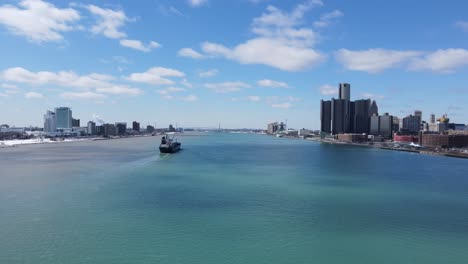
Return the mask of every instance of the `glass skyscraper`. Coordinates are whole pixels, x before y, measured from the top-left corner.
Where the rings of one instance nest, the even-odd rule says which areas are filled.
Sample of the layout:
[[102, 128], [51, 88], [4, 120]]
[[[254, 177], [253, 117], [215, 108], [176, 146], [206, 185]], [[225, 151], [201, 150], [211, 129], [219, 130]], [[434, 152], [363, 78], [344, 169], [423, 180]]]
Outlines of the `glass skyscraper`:
[[59, 108], [55, 108], [56, 124], [57, 129], [71, 129], [72, 127], [72, 112], [70, 108], [68, 107], [57, 107]]

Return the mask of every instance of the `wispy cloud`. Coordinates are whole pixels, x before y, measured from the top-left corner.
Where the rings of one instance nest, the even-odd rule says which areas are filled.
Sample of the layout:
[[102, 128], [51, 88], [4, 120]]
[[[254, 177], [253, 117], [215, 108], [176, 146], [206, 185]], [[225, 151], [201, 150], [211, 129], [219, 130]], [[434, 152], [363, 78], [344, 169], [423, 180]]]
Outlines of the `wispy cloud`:
[[261, 100], [261, 97], [259, 96], [249, 96], [248, 95], [247, 100], [254, 102], [257, 102]]
[[208, 3], [208, 0], [187, 0], [188, 4], [193, 7], [199, 7]]
[[202, 59], [204, 56], [200, 53], [190, 48], [183, 48], [178, 51], [178, 56], [184, 57], [188, 57], [194, 59]]
[[322, 95], [336, 95], [338, 92], [338, 88], [334, 86], [327, 84], [320, 86], [319, 90]]
[[251, 88], [251, 85], [248, 84], [243, 82], [238, 81], [236, 82], [232, 82], [212, 83], [208, 83], [204, 84], [205, 87], [212, 90], [216, 93], [224, 93], [237, 92], [242, 90], [243, 89], [247, 88]]
[[327, 13], [323, 14], [318, 21], [314, 22], [314, 26], [318, 28], [323, 28], [328, 26], [336, 20], [344, 15], [340, 10], [334, 10], [334, 11]]
[[218, 74], [218, 70], [216, 69], [211, 69], [209, 70], [200, 72], [198, 75], [200, 76], [198, 77], [205, 78], [212, 77]]
[[29, 92], [24, 95], [26, 97], [24, 98], [31, 99], [41, 99], [45, 98], [43, 94], [35, 92]]
[[183, 77], [186, 75], [182, 72], [174, 69], [161, 67], [154, 67], [149, 69], [145, 72], [139, 73], [133, 73], [126, 77], [126, 79], [131, 81], [144, 83], [156, 85], [170, 85], [175, 84], [173, 80], [169, 79], [169, 77]]
[[399, 51], [383, 49], [374, 49], [354, 51], [346, 49], [340, 49], [336, 54], [336, 58], [347, 70], [362, 71], [372, 73], [378, 73], [384, 70], [397, 67], [421, 55], [421, 52], [415, 51]]
[[291, 108], [293, 105], [291, 103], [287, 102], [283, 103], [273, 104], [271, 106], [274, 108], [278, 108], [287, 109]]
[[468, 50], [464, 49], [447, 49], [443, 50], [438, 50], [434, 52], [425, 55], [425, 56], [416, 59], [410, 64], [409, 69], [414, 70], [420, 71], [427, 70], [434, 72], [446, 73], [450, 73], [461, 67], [468, 65]]
[[464, 21], [460, 20], [461, 21], [457, 21], [455, 24], [455, 26], [459, 27], [461, 29], [465, 32], [468, 32], [468, 21]]
[[55, 85], [67, 88], [76, 88], [87, 91], [94, 90], [99, 93], [104, 93], [118, 95], [137, 95], [143, 93], [140, 89], [124, 85], [116, 84], [116, 78], [110, 75], [106, 75], [94, 73], [86, 75], [79, 75], [72, 71], [65, 71], [53, 72], [47, 71], [33, 72], [20, 67], [16, 67], [7, 69], [0, 73], [0, 79], [10, 82], [26, 84], [33, 86]]
[[288, 84], [284, 82], [276, 81], [268, 79], [263, 79], [258, 81], [257, 80], [257, 85], [262, 87], [277, 88], [289, 88], [289, 86]]
[[126, 33], [119, 29], [124, 26], [126, 22], [131, 21], [126, 15], [123, 10], [118, 10], [106, 9], [93, 5], [89, 5], [85, 7], [94, 15], [98, 18], [95, 24], [91, 28], [91, 32], [95, 34], [101, 34], [109, 38], [116, 39], [123, 38], [127, 37]]
[[92, 92], [67, 92], [60, 94], [60, 96], [65, 99], [70, 99], [75, 100], [73, 99], [90, 100], [101, 100], [107, 97], [105, 95]]
[[138, 40], [122, 39], [120, 41], [120, 45], [126, 47], [141, 51], [145, 52], [149, 52], [154, 49], [157, 48], [161, 47], [162, 46], [158, 43], [154, 41], [150, 41], [149, 44], [146, 45], [142, 43], [142, 42]]

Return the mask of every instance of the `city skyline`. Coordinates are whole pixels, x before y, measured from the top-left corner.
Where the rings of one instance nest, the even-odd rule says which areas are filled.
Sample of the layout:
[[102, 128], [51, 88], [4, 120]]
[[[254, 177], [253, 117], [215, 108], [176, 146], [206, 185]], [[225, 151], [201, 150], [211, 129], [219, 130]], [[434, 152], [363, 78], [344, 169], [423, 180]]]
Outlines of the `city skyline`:
[[381, 114], [386, 112], [401, 118], [413, 113], [417, 109], [423, 112], [423, 120], [428, 120], [432, 112], [438, 117], [446, 114], [456, 123], [468, 123], [466, 104], [468, 97], [468, 51], [465, 47], [468, 34], [468, 18], [464, 12], [468, 6], [465, 1], [454, 1], [449, 5], [438, 3], [408, 3], [403, 1], [363, 3], [344, 3], [337, 1], [255, 1], [243, 0], [226, 2], [212, 1], [160, 1], [148, 4], [125, 1], [85, 1], [77, 3], [66, 3], [59, 1], [7, 1], [0, 5], [0, 39], [2, 43], [0, 67], [0, 108], [4, 109], [0, 122], [18, 126], [43, 126], [43, 114], [59, 106], [69, 106], [83, 123], [99, 118], [111, 123], [139, 121], [144, 125], [157, 123], [161, 128], [176, 123], [184, 127], [217, 127], [219, 122], [226, 128], [262, 128], [268, 123], [287, 119], [290, 127], [320, 129], [319, 99], [338, 96], [338, 83], [351, 83], [353, 91], [350, 100], [367, 99], [377, 100]]

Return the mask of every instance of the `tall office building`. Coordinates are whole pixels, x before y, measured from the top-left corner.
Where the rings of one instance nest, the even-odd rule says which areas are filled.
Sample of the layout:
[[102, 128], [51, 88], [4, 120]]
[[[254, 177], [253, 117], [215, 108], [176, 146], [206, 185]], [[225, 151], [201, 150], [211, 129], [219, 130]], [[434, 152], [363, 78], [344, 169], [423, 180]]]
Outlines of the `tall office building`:
[[392, 116], [387, 113], [386, 112], [383, 116], [379, 116], [379, 135], [383, 136], [385, 138], [392, 138], [393, 132], [393, 116]]
[[402, 130], [404, 130], [406, 131], [414, 134], [419, 132], [421, 129], [421, 116], [419, 115], [410, 115], [404, 118], [403, 119]]
[[351, 103], [351, 131], [355, 133], [369, 133], [369, 119], [370, 115], [369, 111], [370, 111], [371, 100], [369, 99], [364, 99], [360, 100], [357, 100]]
[[45, 115], [44, 116], [44, 132], [49, 133], [58, 131], [57, 130], [56, 121], [56, 117], [55, 113], [51, 111], [47, 111]]
[[379, 135], [380, 131], [380, 123], [379, 116], [374, 114], [370, 118], [370, 125], [369, 134], [372, 135]]
[[320, 113], [321, 127], [321, 132], [327, 133], [327, 134], [331, 133], [331, 101], [327, 101], [321, 100], [321, 109]]
[[90, 135], [95, 135], [97, 134], [96, 127], [96, 123], [92, 121], [89, 121], [87, 125], [87, 134]]
[[126, 132], [127, 127], [127, 123], [123, 122], [117, 122], [116, 124], [115, 122], [116, 131], [117, 135], [124, 135]]
[[332, 134], [336, 134], [345, 133], [349, 132], [349, 125], [350, 121], [349, 110], [350, 110], [349, 105], [349, 101], [348, 101], [344, 99], [334, 99], [334, 97], [331, 101], [331, 130]]
[[133, 131], [139, 132], [140, 130], [140, 123], [135, 121], [133, 121], [132, 126]]
[[392, 138], [394, 129], [394, 117], [390, 115], [387, 113], [383, 114], [385, 115], [380, 116], [374, 115], [370, 117], [370, 130], [369, 134], [381, 136], [385, 138]]
[[375, 100], [373, 100], [371, 104], [369, 112], [369, 116], [378, 115], [378, 108], [377, 104]]
[[430, 124], [435, 124], [436, 120], [435, 115], [433, 112], [430, 116]]
[[72, 118], [72, 127], [80, 127], [80, 119], [76, 119]]
[[102, 126], [103, 132], [102, 130], [102, 135], [106, 137], [115, 136], [117, 131], [116, 130], [116, 126], [113, 124], [105, 124]]
[[339, 86], [339, 99], [341, 99], [345, 100], [350, 101], [350, 84], [346, 83], [340, 83]]
[[70, 108], [68, 107], [57, 107], [59, 108], [55, 108], [56, 121], [56, 125], [57, 129], [71, 129], [72, 127], [72, 112]]

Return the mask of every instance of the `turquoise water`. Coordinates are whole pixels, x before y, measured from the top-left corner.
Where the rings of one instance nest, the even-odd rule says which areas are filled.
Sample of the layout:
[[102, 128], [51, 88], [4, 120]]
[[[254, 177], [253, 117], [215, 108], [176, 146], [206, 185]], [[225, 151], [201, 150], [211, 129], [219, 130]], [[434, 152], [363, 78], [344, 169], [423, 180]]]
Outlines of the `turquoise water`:
[[232, 134], [182, 136], [184, 150], [176, 155], [160, 156], [156, 151], [157, 137], [104, 141], [25, 146], [0, 150], [0, 263], [293, 263], [468, 263], [468, 160], [327, 144], [257, 135]]

